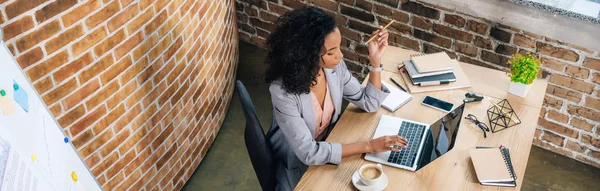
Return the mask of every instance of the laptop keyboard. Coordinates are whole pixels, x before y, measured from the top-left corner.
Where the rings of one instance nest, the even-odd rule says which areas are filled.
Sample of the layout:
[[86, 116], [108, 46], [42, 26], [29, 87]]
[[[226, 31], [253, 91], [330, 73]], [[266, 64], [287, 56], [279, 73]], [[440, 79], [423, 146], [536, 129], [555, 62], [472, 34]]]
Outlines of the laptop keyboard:
[[403, 121], [399, 130], [398, 135], [406, 138], [408, 142], [407, 148], [403, 148], [398, 146], [393, 146], [401, 151], [399, 152], [392, 151], [388, 158], [387, 162], [393, 163], [409, 167], [412, 167], [415, 161], [423, 133], [424, 133], [426, 126]]

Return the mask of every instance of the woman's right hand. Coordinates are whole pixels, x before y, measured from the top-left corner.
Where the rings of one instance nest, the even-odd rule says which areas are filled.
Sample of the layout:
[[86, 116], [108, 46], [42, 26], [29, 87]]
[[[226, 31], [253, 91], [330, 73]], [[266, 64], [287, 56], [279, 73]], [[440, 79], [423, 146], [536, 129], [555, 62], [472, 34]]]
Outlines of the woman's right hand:
[[374, 139], [368, 142], [369, 148], [369, 152], [373, 153], [390, 151], [391, 150], [396, 152], [400, 152], [400, 150], [393, 147], [393, 146], [397, 146], [405, 148], [407, 148], [408, 144], [406, 138], [396, 135], [392, 135], [394, 136], [385, 136]]

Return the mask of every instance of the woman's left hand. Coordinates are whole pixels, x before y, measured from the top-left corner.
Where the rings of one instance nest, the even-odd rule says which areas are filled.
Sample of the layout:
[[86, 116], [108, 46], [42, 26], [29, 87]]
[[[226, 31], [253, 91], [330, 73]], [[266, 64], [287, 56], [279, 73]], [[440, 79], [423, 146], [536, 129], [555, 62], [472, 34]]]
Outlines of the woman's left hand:
[[381, 58], [388, 46], [388, 38], [389, 34], [387, 30], [387, 29], [382, 30], [384, 26], [380, 26], [379, 29], [373, 32], [372, 35], [377, 35], [377, 37], [368, 43], [369, 57], [371, 64], [374, 67], [379, 67], [381, 63]]

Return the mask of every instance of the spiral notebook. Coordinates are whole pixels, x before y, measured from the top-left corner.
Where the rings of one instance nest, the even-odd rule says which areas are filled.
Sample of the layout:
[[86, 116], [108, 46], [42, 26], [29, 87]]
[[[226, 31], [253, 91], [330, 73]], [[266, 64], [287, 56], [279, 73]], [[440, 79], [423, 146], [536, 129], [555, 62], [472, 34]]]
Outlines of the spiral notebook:
[[390, 92], [386, 98], [384, 100], [381, 105], [384, 108], [392, 112], [393, 112], [410, 101], [411, 99], [412, 101], [412, 95], [399, 89], [394, 86], [393, 86], [386, 82], [382, 81], [382, 84], [386, 86]]
[[491, 186], [499, 186], [516, 187], [516, 177], [512, 163], [510, 157], [508, 148], [504, 147], [498, 148], [485, 148], [471, 149], [470, 152], [471, 159], [476, 172], [477, 177], [479, 181], [482, 185]]
[[453, 70], [453, 61], [446, 52], [437, 52], [439, 53], [425, 54], [419, 54], [411, 55], [411, 60], [418, 73], [424, 73], [441, 71], [448, 70]]

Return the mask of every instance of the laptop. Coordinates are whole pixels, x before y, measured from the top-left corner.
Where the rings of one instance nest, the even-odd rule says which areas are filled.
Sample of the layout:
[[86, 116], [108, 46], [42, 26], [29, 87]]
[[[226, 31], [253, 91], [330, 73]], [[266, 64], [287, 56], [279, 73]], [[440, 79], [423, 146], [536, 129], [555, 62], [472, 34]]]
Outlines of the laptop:
[[384, 136], [397, 135], [404, 137], [408, 140], [407, 148], [403, 148], [395, 146], [400, 152], [391, 151], [376, 153], [369, 153], [365, 155], [365, 160], [371, 161], [398, 168], [414, 171], [418, 170], [450, 151], [454, 145], [463, 113], [465, 105], [462, 104], [431, 125], [423, 123], [386, 115], [382, 116], [374, 134], [373, 139]]

